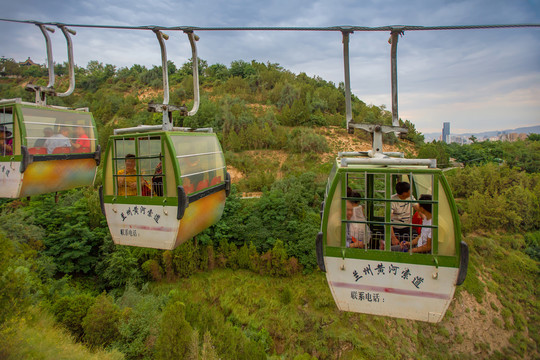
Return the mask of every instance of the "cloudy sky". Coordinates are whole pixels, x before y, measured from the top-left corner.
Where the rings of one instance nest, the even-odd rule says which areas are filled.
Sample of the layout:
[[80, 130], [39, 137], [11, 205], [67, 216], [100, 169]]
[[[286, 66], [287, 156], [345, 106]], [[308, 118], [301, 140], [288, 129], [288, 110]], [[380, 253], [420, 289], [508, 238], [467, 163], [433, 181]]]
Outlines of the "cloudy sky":
[[[424, 133], [441, 131], [443, 122], [451, 122], [452, 133], [510, 129], [522, 126], [540, 125], [540, 28], [520, 29], [437, 31], [408, 31], [398, 42], [399, 116], [410, 120]], [[212, 27], [217, 26], [312, 26], [323, 27], [341, 25], [367, 26], [406, 25], [438, 26], [444, 25], [540, 23], [540, 0], [420, 0], [398, 1], [354, 0], [233, 0], [168, 1], [114, 0], [73, 1], [57, 0], [40, 1], [36, 0], [16, 1], [0, 0], [2, 11], [1, 18], [70, 23], [139, 26], [143, 25]], [[311, 76], [319, 76], [336, 84], [343, 80], [343, 66], [341, 36], [340, 32], [279, 32], [199, 31], [198, 54], [210, 64], [219, 63], [228, 65], [237, 59], [276, 63], [296, 73], [305, 72]], [[121, 67], [141, 64], [150, 67], [161, 63], [159, 47], [156, 37], [151, 31], [76, 28], [77, 34], [74, 38], [75, 63], [84, 67], [91, 59]], [[350, 52], [352, 92], [368, 104], [391, 106], [389, 32], [357, 32], [351, 35]], [[29, 57], [39, 63], [47, 62], [43, 36], [35, 25], [0, 22], [0, 55], [22, 61]], [[170, 31], [167, 43], [169, 59], [180, 65], [190, 57], [189, 41], [184, 33]], [[52, 35], [55, 62], [64, 62], [67, 58], [64, 38], [59, 30]]]

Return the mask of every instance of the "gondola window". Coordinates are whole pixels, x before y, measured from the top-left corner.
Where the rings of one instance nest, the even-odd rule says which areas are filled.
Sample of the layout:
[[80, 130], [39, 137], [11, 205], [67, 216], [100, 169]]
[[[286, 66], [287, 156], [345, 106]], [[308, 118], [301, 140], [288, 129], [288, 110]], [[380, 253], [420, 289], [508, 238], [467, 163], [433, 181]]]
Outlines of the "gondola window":
[[[421, 234], [423, 228], [431, 230], [432, 247], [429, 253], [437, 255], [438, 245], [436, 240], [438, 233], [438, 221], [436, 216], [439, 212], [439, 192], [443, 191], [442, 186], [438, 184], [438, 177], [430, 174], [392, 173], [384, 172], [350, 172], [342, 175], [344, 181], [338, 185], [341, 194], [336, 190], [334, 198], [341, 198], [340, 209], [336, 208], [334, 200], [330, 214], [340, 213], [341, 229], [340, 241], [329, 231], [326, 243], [330, 246], [353, 247], [368, 251], [379, 251], [412, 252], [411, 247], [402, 245], [407, 242], [411, 242]], [[455, 246], [453, 240], [453, 227], [447, 226], [442, 234], [440, 255], [455, 255]], [[418, 203], [429, 203], [432, 207], [433, 221], [427, 221], [418, 209]], [[398, 197], [396, 191], [396, 184], [400, 182], [410, 184], [410, 197], [404, 196]], [[450, 205], [444, 195], [441, 207], [445, 213], [450, 214]], [[405, 209], [401, 220], [398, 222], [393, 214], [396, 208]], [[329, 229], [336, 228], [335, 219], [331, 216], [328, 220]], [[423, 195], [429, 195], [431, 200], [418, 200]], [[363, 242], [359, 246], [350, 246], [358, 240]]]
[[14, 135], [14, 121], [13, 117], [12, 108], [8, 107], [2, 107], [0, 110], [0, 156], [10, 156], [17, 153], [17, 147], [15, 146]]

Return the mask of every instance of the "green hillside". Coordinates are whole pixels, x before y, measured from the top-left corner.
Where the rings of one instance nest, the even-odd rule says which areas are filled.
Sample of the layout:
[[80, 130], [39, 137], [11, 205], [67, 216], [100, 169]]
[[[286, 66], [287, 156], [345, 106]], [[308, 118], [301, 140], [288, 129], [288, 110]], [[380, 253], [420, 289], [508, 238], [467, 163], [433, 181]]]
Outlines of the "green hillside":
[[[539, 274], [540, 256], [540, 141], [534, 137], [514, 143], [480, 143], [459, 147], [439, 143], [423, 144], [412, 123], [404, 121], [410, 132], [403, 141], [389, 135], [385, 140], [390, 149], [421, 157], [436, 157], [443, 167], [453, 158], [467, 166], [445, 172], [459, 207], [464, 237], [471, 250], [468, 277], [458, 290], [443, 322], [432, 324], [337, 311], [324, 276], [316, 266], [314, 242], [320, 225], [319, 210], [331, 161], [337, 151], [364, 150], [370, 147], [367, 134], [346, 134], [343, 87], [301, 74], [295, 75], [276, 64], [236, 61], [229, 66], [201, 62], [201, 108], [196, 116], [183, 119], [175, 116], [175, 125], [214, 127], [226, 153], [227, 164], [235, 182], [221, 222], [171, 252], [113, 245], [102, 213], [96, 188], [101, 182], [99, 171], [95, 187], [62, 192], [56, 205], [52, 194], [17, 200], [0, 200], [0, 358], [13, 359], [266, 359], [477, 359], [540, 358], [540, 321]], [[146, 69], [138, 64], [128, 69], [91, 62], [86, 68], [77, 68], [77, 90], [71, 97], [50, 99], [49, 104], [90, 108], [97, 122], [102, 148], [114, 128], [161, 123], [161, 115], [145, 111], [148, 101], [160, 102], [161, 68]], [[38, 66], [23, 69], [7, 65], [8, 77], [0, 78], [0, 98], [34, 99], [23, 87], [28, 81], [46, 86], [46, 73]], [[189, 104], [193, 93], [189, 62], [178, 68], [170, 63], [171, 104]], [[359, 122], [391, 124], [391, 115], [382, 107], [368, 105], [354, 98], [352, 115]], [[66, 87], [65, 65], [57, 65], [59, 91]], [[242, 199], [242, 192], [260, 192], [260, 198]]]

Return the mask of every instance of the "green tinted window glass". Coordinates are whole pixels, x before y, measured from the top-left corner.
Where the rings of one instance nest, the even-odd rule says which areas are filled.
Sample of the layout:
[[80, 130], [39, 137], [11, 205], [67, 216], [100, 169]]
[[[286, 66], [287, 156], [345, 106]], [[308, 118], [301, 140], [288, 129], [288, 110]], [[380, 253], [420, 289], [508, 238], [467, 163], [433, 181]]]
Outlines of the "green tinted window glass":
[[339, 181], [336, 187], [333, 198], [331, 200], [330, 210], [328, 218], [327, 231], [327, 246], [340, 247], [341, 245], [341, 212], [341, 181]]
[[139, 173], [141, 176], [140, 181], [145, 188], [150, 190], [150, 194], [147, 196], [164, 196], [164, 168], [162, 165], [162, 161], [161, 138], [158, 136], [148, 136], [139, 138], [138, 155]]
[[13, 151], [14, 139], [13, 137], [14, 131], [13, 109], [10, 107], [0, 107], [0, 156], [6, 156], [13, 155]]
[[327, 195], [330, 189], [330, 187], [333, 181], [337, 171], [337, 165], [334, 163], [333, 167], [332, 167], [330, 175], [329, 175], [327, 184], [326, 189], [326, 195]]
[[191, 136], [173, 135], [171, 138], [175, 148], [177, 161], [180, 167], [182, 183], [187, 193], [196, 192], [225, 181], [225, 162], [221, 148], [215, 135], [204, 136], [204, 135]]
[[114, 152], [115, 174], [114, 173], [115, 181], [115, 194], [121, 196], [135, 196], [139, 194], [138, 188], [137, 171], [136, 151], [134, 138], [114, 139]]
[[97, 138], [90, 113], [32, 108], [28, 108], [22, 107], [24, 122], [24, 126], [26, 130], [26, 144], [30, 152], [36, 154], [41, 154], [44, 149], [48, 153], [86, 153], [95, 151], [97, 144]]
[[438, 224], [438, 254], [451, 256], [456, 254], [456, 241], [455, 226], [449, 199], [441, 183], [439, 183]]

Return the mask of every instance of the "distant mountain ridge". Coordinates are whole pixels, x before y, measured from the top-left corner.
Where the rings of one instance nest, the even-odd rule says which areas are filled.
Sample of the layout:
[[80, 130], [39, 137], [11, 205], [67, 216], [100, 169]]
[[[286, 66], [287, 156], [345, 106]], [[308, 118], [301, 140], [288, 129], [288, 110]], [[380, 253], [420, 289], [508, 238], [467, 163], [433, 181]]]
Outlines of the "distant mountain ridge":
[[[524, 127], [514, 128], [516, 129], [497, 130], [481, 132], [470, 132], [457, 134], [455, 133], [451, 133], [452, 136], [456, 136], [469, 137], [473, 135], [477, 138], [480, 139], [492, 137], [504, 132], [509, 133], [524, 133], [528, 134], [533, 133], [540, 134], [540, 124], [535, 126]], [[442, 128], [440, 132], [426, 133], [423, 134], [426, 142], [430, 142], [433, 140], [438, 140], [442, 133]]]

